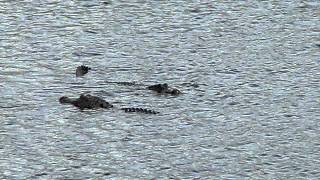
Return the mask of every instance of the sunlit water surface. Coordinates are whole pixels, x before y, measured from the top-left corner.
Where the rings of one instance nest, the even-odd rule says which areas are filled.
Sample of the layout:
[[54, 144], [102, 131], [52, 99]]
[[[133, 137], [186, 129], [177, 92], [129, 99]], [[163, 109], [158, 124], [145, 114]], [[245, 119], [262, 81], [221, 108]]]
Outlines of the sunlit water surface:
[[[109, 178], [120, 179], [276, 179], [317, 179], [320, 175], [320, 46], [320, 4], [318, 0], [302, 1], [231, 1], [217, 2], [209, 0], [177, 1], [144, 0], [103, 2], [95, 0], [91, 1], [48, 1], [23, 1], [1, 0], [0, 5], [0, 106], [0, 179], [105, 179]], [[79, 110], [74, 107], [59, 104], [58, 97], [65, 95], [76, 97], [83, 93], [88, 93], [102, 97], [117, 107], [109, 110]], [[142, 88], [107, 83], [107, 81], [133, 81], [145, 84], [166, 83], [182, 90], [183, 94], [177, 97], [158, 95]], [[151, 108], [161, 112], [158, 116], [123, 112], [116, 108], [129, 106]], [[83, 64], [90, 66], [93, 70], [82, 78], [75, 78], [75, 68]]]

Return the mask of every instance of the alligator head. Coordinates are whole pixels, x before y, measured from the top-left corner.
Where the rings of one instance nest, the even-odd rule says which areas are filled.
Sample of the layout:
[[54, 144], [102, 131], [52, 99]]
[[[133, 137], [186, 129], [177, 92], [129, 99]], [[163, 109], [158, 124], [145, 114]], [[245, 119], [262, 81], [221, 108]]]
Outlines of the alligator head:
[[169, 87], [167, 83], [163, 83], [165, 84], [159, 84], [148, 86], [147, 89], [155, 91], [158, 93], [168, 94], [175, 95], [181, 94], [181, 91], [175, 88], [173, 88]]
[[59, 102], [62, 104], [72, 104], [74, 101], [74, 99], [72, 99], [66, 96], [63, 96], [59, 98]]

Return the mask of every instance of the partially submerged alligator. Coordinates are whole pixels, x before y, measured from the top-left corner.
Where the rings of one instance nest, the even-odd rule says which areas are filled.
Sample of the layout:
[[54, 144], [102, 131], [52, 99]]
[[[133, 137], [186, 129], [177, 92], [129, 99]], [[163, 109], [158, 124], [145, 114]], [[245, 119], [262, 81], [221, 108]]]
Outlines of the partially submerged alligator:
[[147, 86], [146, 89], [154, 91], [160, 94], [164, 94], [177, 95], [181, 94], [181, 91], [176, 88], [170, 87], [169, 86], [167, 83], [151, 85], [148, 86], [143, 84], [139, 84], [135, 82], [108, 82], [107, 80], [107, 83], [113, 83], [122, 85], [131, 86]]
[[[60, 103], [63, 104], [71, 104], [77, 107], [82, 110], [87, 109], [109, 108], [111, 108], [113, 107], [113, 105], [101, 98], [96, 96], [93, 96], [89, 94], [85, 95], [80, 95], [80, 97], [78, 98], [71, 98], [64, 96], [62, 96], [59, 100]], [[158, 114], [159, 112], [153, 110], [142, 108], [137, 108], [132, 107], [128, 108], [120, 108], [120, 109], [125, 111], [126, 112], [139, 112], [147, 114]]]
[[76, 77], [78, 77], [83, 76], [89, 72], [90, 69], [91, 71], [91, 68], [83, 65], [79, 66], [78, 66], [76, 70]]

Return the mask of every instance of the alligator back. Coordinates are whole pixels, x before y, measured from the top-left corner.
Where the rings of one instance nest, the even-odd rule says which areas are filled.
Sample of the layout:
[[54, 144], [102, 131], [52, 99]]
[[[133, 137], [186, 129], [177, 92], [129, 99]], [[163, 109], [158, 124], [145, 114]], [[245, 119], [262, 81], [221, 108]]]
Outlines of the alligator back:
[[72, 102], [73, 105], [81, 109], [88, 109], [105, 108], [110, 108], [114, 106], [112, 105], [103, 99], [102, 98], [90, 95], [81, 95], [80, 98], [79, 98]]

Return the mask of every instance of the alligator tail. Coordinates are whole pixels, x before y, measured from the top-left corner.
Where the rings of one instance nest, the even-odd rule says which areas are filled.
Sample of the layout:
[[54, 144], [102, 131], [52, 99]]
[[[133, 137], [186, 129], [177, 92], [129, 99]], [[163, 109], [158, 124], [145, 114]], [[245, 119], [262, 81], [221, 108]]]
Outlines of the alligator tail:
[[115, 82], [116, 84], [128, 86], [134, 86], [138, 84], [135, 82]]
[[110, 83], [115, 84], [127, 86], [144, 86], [144, 84], [142, 84], [132, 81], [134, 82], [120, 82], [110, 81], [106, 81], [106, 83]]
[[124, 110], [126, 112], [138, 112], [148, 114], [158, 114], [159, 112], [153, 110], [141, 108], [136, 108], [133, 107], [129, 108], [121, 108], [121, 110]]

